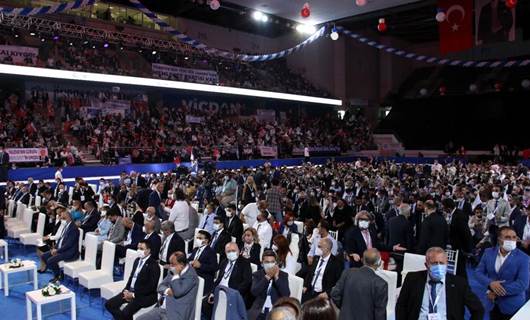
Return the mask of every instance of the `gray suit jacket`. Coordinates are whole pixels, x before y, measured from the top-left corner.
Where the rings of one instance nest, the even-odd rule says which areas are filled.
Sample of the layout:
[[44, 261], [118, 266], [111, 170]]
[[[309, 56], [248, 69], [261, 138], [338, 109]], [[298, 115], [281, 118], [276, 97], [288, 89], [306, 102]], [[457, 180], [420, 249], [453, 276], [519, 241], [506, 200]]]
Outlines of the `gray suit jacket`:
[[194, 237], [195, 229], [198, 227], [199, 223], [199, 217], [196, 210], [193, 207], [189, 206], [189, 225], [187, 230], [183, 232], [178, 233], [180, 237], [184, 240], [188, 240], [193, 238]]
[[173, 296], [165, 296], [166, 304], [167, 319], [182, 320], [194, 319], [195, 315], [195, 304], [199, 283], [199, 278], [193, 267], [189, 266], [187, 271], [178, 279], [172, 280], [173, 276], [171, 273], [167, 275], [159, 286], [158, 291], [162, 296], [169, 287], [173, 292]]
[[386, 309], [388, 297], [387, 282], [382, 279], [369, 267], [362, 267], [358, 269], [354, 268], [350, 269], [343, 272], [341, 277], [331, 292], [331, 298], [340, 309], [339, 320], [387, 320]]
[[122, 218], [118, 216], [118, 218], [114, 224], [111, 228], [111, 230], [109, 231], [107, 240], [111, 242], [116, 244], [120, 244], [123, 242], [125, 235], [125, 228], [122, 222]]

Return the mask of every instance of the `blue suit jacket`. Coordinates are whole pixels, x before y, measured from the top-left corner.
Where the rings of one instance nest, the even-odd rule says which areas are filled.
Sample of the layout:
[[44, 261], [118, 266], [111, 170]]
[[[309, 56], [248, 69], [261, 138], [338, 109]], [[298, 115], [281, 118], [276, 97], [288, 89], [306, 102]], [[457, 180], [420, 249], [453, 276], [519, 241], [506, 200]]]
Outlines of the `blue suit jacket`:
[[500, 311], [505, 314], [514, 314], [526, 303], [525, 293], [529, 285], [529, 257], [524, 253], [518, 249], [513, 250], [504, 262], [498, 273], [495, 270], [495, 263], [499, 247], [497, 246], [486, 249], [476, 270], [476, 276], [479, 282], [487, 287], [493, 281], [499, 280], [504, 281], [503, 286], [506, 291], [506, 296], [497, 298], [496, 303], [499, 307]]
[[165, 217], [165, 214], [161, 206], [161, 199], [157, 192], [156, 191], [152, 191], [149, 196], [148, 206], [151, 206], [155, 208], [156, 209], [156, 213], [159, 218], [161, 218]]
[[[71, 260], [76, 259], [79, 255], [79, 237], [80, 235], [79, 230], [73, 221], [68, 225], [68, 226], [63, 235], [63, 239], [61, 243], [61, 247], [56, 250], [58, 254], [64, 255], [64, 260]], [[57, 243], [59, 244], [60, 239]]]
[[[218, 303], [219, 291], [222, 290], [226, 293], [227, 299], [227, 313], [220, 319], [225, 320], [247, 320], [247, 316], [246, 307], [243, 299], [239, 291], [228, 287], [222, 286], [218, 286], [214, 292], [214, 311], [216, 308]], [[211, 320], [219, 320], [215, 316], [215, 311]]]

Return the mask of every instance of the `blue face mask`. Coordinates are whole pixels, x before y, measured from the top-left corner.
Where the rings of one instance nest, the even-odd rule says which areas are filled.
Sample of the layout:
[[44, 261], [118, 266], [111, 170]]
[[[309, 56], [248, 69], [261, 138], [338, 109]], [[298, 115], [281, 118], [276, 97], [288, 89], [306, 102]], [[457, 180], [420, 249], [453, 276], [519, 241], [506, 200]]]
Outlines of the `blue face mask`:
[[430, 268], [430, 273], [432, 278], [436, 280], [442, 280], [445, 276], [447, 272], [447, 265], [443, 264], [438, 264], [440, 265], [431, 265]]

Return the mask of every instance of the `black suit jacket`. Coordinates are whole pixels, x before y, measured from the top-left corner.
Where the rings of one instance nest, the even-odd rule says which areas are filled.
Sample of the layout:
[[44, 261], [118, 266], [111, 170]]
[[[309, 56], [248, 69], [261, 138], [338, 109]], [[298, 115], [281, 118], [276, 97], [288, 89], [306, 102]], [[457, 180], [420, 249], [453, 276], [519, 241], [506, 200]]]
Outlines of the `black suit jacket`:
[[[169, 259], [170, 255], [175, 252], [179, 251], [185, 253], [185, 243], [183, 239], [175, 232], [172, 237], [169, 243], [168, 248], [167, 255], [167, 259]], [[169, 261], [163, 261], [167, 263]]]
[[390, 218], [388, 222], [387, 232], [386, 236], [387, 242], [387, 248], [392, 249], [395, 245], [399, 244], [403, 247], [410, 249], [412, 246], [413, 236], [411, 227], [409, 222], [405, 216], [401, 215]]
[[[462, 209], [459, 209], [461, 211], [465, 214], [468, 218], [473, 214], [472, 209], [471, 203], [466, 200], [463, 205]], [[459, 204], [460, 203], [456, 202], [457, 208], [458, 208]]]
[[25, 194], [24, 194], [18, 199], [19, 201], [27, 206], [29, 206], [30, 196], [30, 195], [31, 194], [27, 193]]
[[[257, 319], [258, 315], [260, 314], [266, 300], [269, 281], [266, 279], [264, 270], [258, 270], [252, 274], [252, 279], [251, 292], [254, 297], [256, 297], [254, 302], [248, 313], [248, 319]], [[280, 297], [290, 297], [290, 292], [288, 278], [288, 274], [280, 270], [278, 280], [273, 280], [270, 294], [273, 306]]]
[[[480, 301], [471, 290], [465, 279], [447, 273], [445, 286], [446, 292], [446, 311], [448, 320], [459, 320], [464, 319], [465, 306], [471, 313], [471, 320], [480, 320], [483, 318], [484, 310]], [[419, 318], [425, 286], [427, 281], [427, 271], [420, 271], [408, 273], [400, 292], [396, 307], [396, 320], [416, 320]]]
[[[331, 291], [337, 282], [340, 278], [343, 270], [344, 265], [338, 258], [331, 254], [328, 262], [324, 271], [322, 281], [322, 286], [323, 292], [325, 292], [330, 296]], [[309, 271], [306, 276], [304, 280], [304, 287], [309, 290], [313, 289], [312, 286], [312, 282], [317, 268], [321, 258], [317, 257], [311, 266]]]
[[157, 290], [160, 273], [160, 268], [158, 263], [150, 256], [143, 265], [137, 277], [134, 288], [131, 288], [131, 283], [139, 263], [140, 259], [138, 257], [135, 261], [125, 289], [129, 291], [133, 291], [135, 295], [135, 300], [138, 299], [142, 305], [148, 305], [156, 303], [157, 299]]
[[37, 184], [35, 183], [33, 183], [28, 186], [29, 192], [29, 193], [35, 197], [35, 196], [37, 192]]
[[446, 221], [444, 217], [438, 212], [434, 212], [425, 218], [421, 226], [421, 230], [420, 237], [418, 245], [416, 249], [417, 253], [424, 255], [429, 248], [434, 247], [440, 247], [445, 249], [448, 242], [448, 226]]
[[[230, 273], [230, 277], [228, 282], [228, 286], [233, 289], [239, 291], [242, 297], [247, 297], [252, 281], [252, 272], [250, 264], [248, 260], [240, 256], [235, 262], [232, 272]], [[226, 258], [220, 263], [219, 268], [219, 272], [216, 280], [214, 283], [214, 287], [217, 287], [220, 283], [224, 276], [225, 271], [226, 267], [229, 262]]]
[[239, 217], [235, 216], [234, 216], [231, 223], [229, 219], [226, 220], [228, 225], [227, 230], [228, 233], [232, 236], [236, 238], [236, 242], [241, 245], [242, 241], [243, 229], [243, 225]]
[[224, 260], [226, 258], [225, 251], [225, 245], [230, 242], [232, 241], [231, 236], [227, 231], [226, 229], [223, 229], [221, 233], [219, 235], [215, 242], [214, 241], [214, 237], [216, 236], [212, 235], [212, 240], [211, 247], [213, 248], [216, 253], [220, 255], [220, 261]]
[[66, 190], [61, 193], [62, 192], [58, 192], [57, 195], [56, 199], [57, 201], [65, 206], [67, 206], [69, 202], [69, 195], [67, 191]]
[[[212, 291], [213, 287], [215, 274], [218, 269], [218, 264], [216, 252], [209, 246], [206, 246], [200, 256], [198, 260], [201, 265], [200, 268], [196, 269], [197, 274], [205, 280], [204, 295], [208, 294]], [[194, 260], [196, 255], [199, 248], [195, 248], [192, 252], [189, 258], [190, 262]]]
[[449, 230], [449, 242], [453, 250], [459, 250], [464, 252], [471, 253], [473, 247], [473, 243], [471, 233], [468, 224], [468, 217], [461, 211], [457, 209], [453, 214]]
[[146, 235], [144, 238], [146, 240], [150, 243], [150, 249], [153, 254], [153, 259], [158, 260], [158, 254], [160, 250], [161, 246], [161, 239], [159, 235], [154, 232], [149, 236]]
[[100, 218], [100, 213], [96, 210], [94, 209], [93, 211], [89, 213], [89, 216], [86, 220], [85, 218], [80, 226], [80, 227], [84, 232], [85, 235], [89, 232], [95, 231], [96, 228]]
[[[257, 265], [258, 267], [259, 268], [261, 264], [261, 259], [260, 255], [261, 251], [261, 245], [259, 244], [254, 243], [251, 248], [250, 251], [250, 258], [247, 260], [251, 263], [253, 263]], [[243, 251], [243, 244], [239, 245], [240, 251]]]
[[[345, 251], [349, 254], [358, 254], [361, 258], [367, 249], [366, 242], [365, 242], [361, 232], [360, 228], [356, 226], [353, 226], [347, 230], [344, 236], [344, 247]], [[377, 238], [376, 232], [371, 227], [369, 230], [371, 238], [372, 247], [382, 251], [383, 247]], [[362, 262], [360, 261], [358, 262], [354, 262], [354, 267], [362, 267]]]

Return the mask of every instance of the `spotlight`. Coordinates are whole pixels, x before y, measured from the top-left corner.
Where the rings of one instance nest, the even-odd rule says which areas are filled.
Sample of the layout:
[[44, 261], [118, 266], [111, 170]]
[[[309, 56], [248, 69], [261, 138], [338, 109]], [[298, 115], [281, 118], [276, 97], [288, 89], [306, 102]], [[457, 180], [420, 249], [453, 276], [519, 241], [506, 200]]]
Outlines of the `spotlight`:
[[157, 53], [156, 49], [155, 51], [154, 49], [152, 52], [152, 55], [156, 55]]
[[70, 42], [69, 45], [72, 46], [73, 46], [73, 42]]
[[104, 48], [108, 48], [109, 46], [109, 45], [106, 41], [103, 45]]
[[37, 34], [34, 32], [30, 32], [30, 33], [31, 36], [35, 36]]
[[86, 45], [90, 42], [87, 40], [86, 40], [82, 43], [85, 45]]
[[96, 45], [93, 45], [92, 48], [95, 49], [96, 47]]
[[338, 34], [336, 27], [334, 26], [332, 30], [330, 35], [331, 39], [335, 41], [338, 40], [339, 36], [339, 32]]
[[41, 39], [41, 42], [45, 42], [46, 40], [43, 36]]
[[120, 46], [120, 50], [123, 51], [124, 49], [124, 47], [122, 46]]
[[186, 56], [184, 59], [187, 60], [190, 58]]
[[14, 37], [17, 38], [20, 36], [17, 34], [15, 34]]
[[59, 40], [59, 36], [58, 35], [54, 35], [52, 39], [55, 41], [58, 41]]
[[253, 19], [257, 21], [262, 21], [263, 17], [263, 13], [259, 11], [254, 11], [252, 15]]
[[269, 19], [267, 15], [266, 14], [262, 14], [261, 21], [266, 23], [266, 21], [267, 23]]
[[316, 32], [316, 27], [311, 25], [302, 24], [298, 24], [296, 27], [296, 30], [301, 33], [308, 34], [312, 34]]

